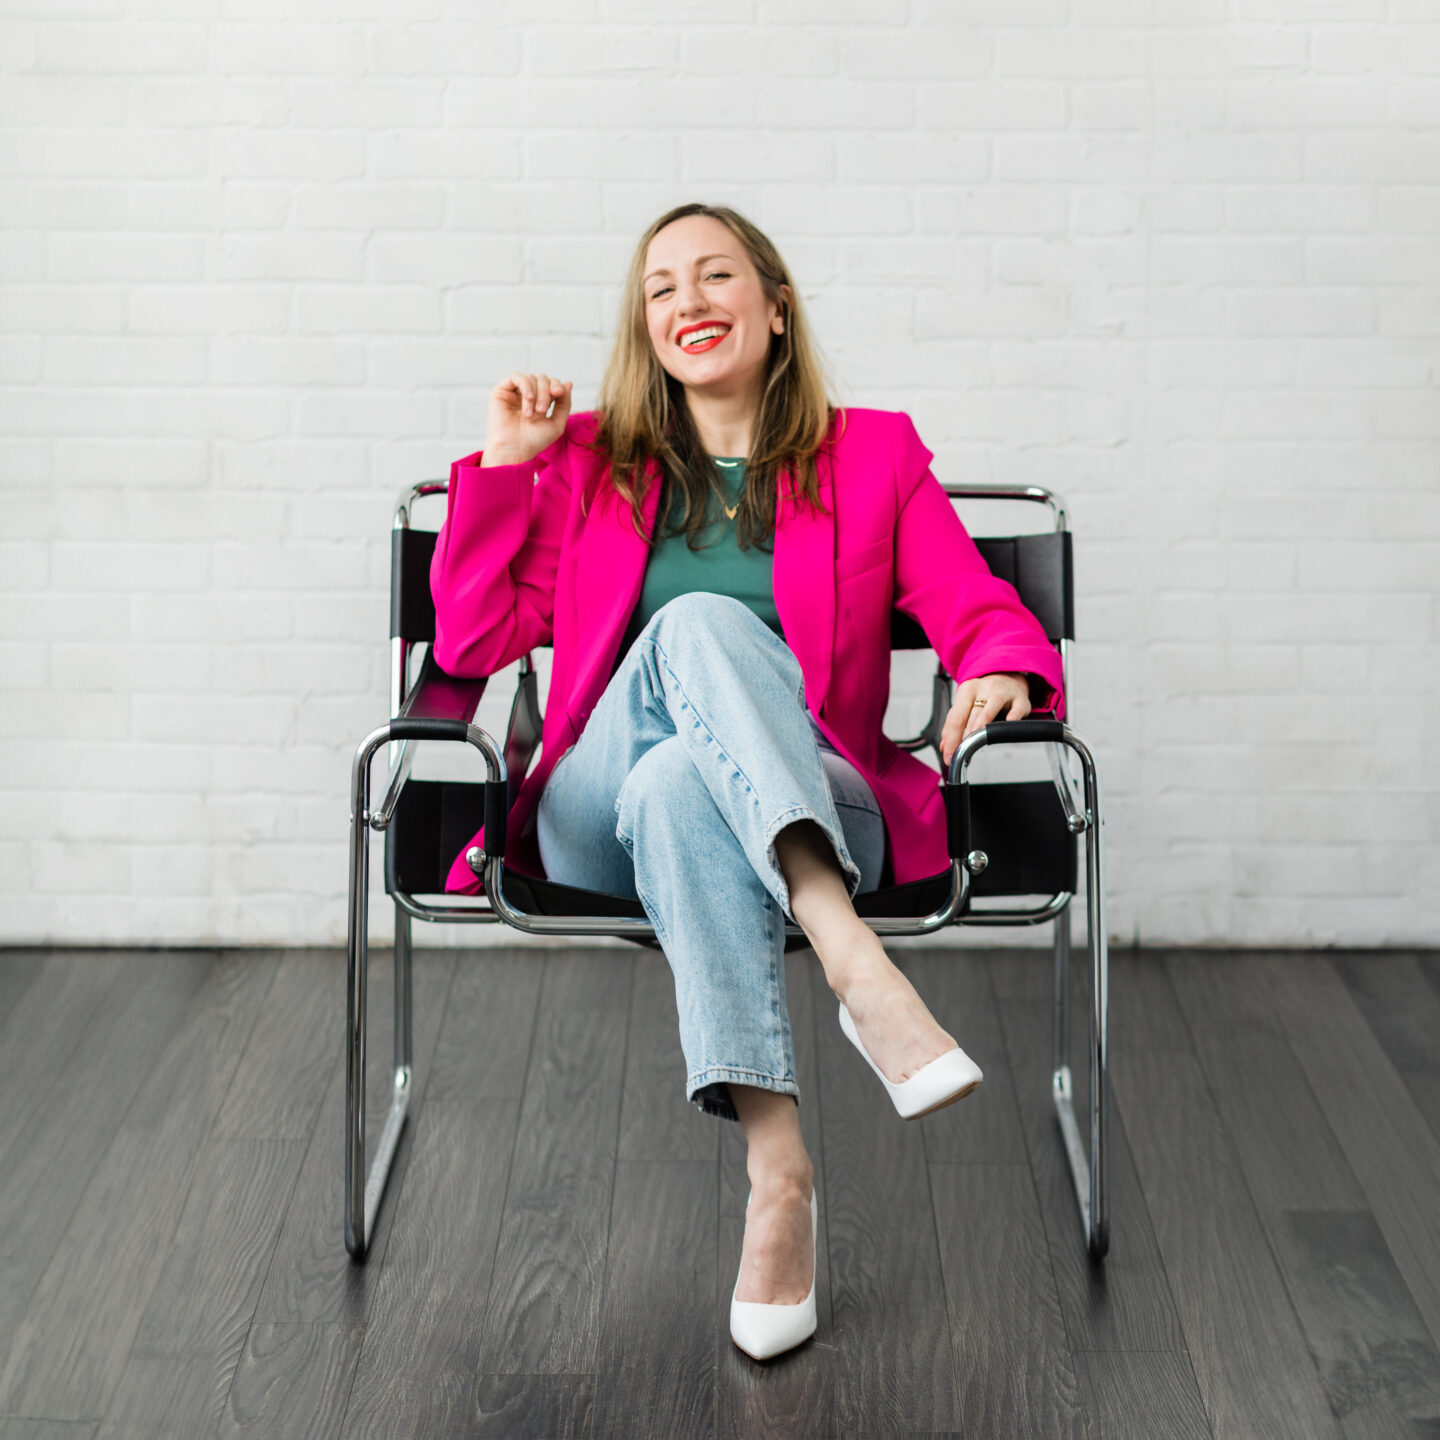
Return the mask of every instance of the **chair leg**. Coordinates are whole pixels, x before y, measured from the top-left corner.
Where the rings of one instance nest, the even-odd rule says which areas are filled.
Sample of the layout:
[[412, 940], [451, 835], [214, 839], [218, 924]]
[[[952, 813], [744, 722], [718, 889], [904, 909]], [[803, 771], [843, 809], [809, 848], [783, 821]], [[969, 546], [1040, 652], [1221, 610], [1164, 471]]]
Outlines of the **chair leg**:
[[1088, 1155], [1075, 1117], [1072, 1075], [1068, 1055], [1068, 1039], [1071, 942], [1069, 906], [1055, 920], [1055, 983], [1052, 1094], [1089, 1253], [1094, 1260], [1104, 1258], [1109, 1246], [1108, 1081], [1108, 951], [1104, 904], [1104, 883], [1099, 776], [1087, 759], [1085, 764], [1088, 822], [1086, 829], [1087, 944], [1089, 962], [1089, 1144]]
[[411, 1000], [412, 994], [411, 917], [397, 908], [394, 957], [394, 1055], [391, 1102], [365, 1186], [364, 1205], [365, 1243], [367, 1249], [407, 1116], [411, 1093]]
[[368, 755], [357, 758], [352, 785], [352, 819], [347, 964], [347, 1043], [346, 1072], [345, 1201], [344, 1233], [347, 1250], [356, 1261], [365, 1260], [375, 1221], [408, 1110], [411, 1081], [412, 1009], [411, 917], [396, 908], [395, 949], [394, 1063], [392, 1100], [369, 1174], [365, 1169], [366, 1098], [365, 1071], [369, 884]]
[[1070, 1173], [1088, 1242], [1090, 1238], [1090, 1168], [1087, 1154], [1079, 1132], [1074, 1110], [1074, 1094], [1071, 1068], [1069, 1062], [1069, 1001], [1071, 962], [1070, 910], [1068, 906], [1055, 920], [1055, 944], [1052, 1097], [1064, 1144]]
[[403, 1083], [408, 1092], [412, 1065], [413, 1025], [412, 1010], [412, 917], [397, 904], [394, 908], [395, 936], [394, 951], [394, 1081], [397, 1091]]
[[1054, 1075], [1066, 1075], [1066, 1085], [1068, 1090], [1069, 1000], [1072, 948], [1069, 904], [1054, 920], [1054, 1000], [1052, 1052]]

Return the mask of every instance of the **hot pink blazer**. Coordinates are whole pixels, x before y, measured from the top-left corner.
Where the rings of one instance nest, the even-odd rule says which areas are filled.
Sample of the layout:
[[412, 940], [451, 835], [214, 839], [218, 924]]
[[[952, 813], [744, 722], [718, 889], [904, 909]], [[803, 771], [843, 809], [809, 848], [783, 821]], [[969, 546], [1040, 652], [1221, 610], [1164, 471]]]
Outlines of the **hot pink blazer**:
[[[1052, 691], [1035, 712], [1064, 716], [1059, 657], [1010, 584], [992, 576], [929, 466], [932, 457], [904, 412], [849, 408], [840, 413], [831, 456], [819, 456], [819, 493], [828, 516], [796, 504], [790, 474], [779, 476], [773, 570], [774, 598], [785, 636], [801, 666], [807, 705], [838, 751], [853, 763], [874, 792], [885, 822], [896, 884], [937, 874], [949, 865], [941, 781], [937, 771], [884, 736], [881, 725], [889, 698], [891, 604], [918, 620], [948, 673], [958, 682], [996, 672], [1030, 672], [1045, 679]], [[572, 413], [564, 434], [530, 463], [479, 468], [479, 451], [451, 466], [447, 519], [438, 537], [430, 576], [436, 609], [435, 657], [445, 671], [460, 676], [490, 676], [538, 645], [553, 644], [553, 665], [539, 760], [520, 787], [508, 819], [506, 860], [524, 872], [545, 874], [534, 832], [535, 811], [550, 770], [580, 734], [611, 677], [619, 645], [642, 586], [648, 548], [632, 529], [631, 512], [608, 484], [603, 458], [577, 444], [595, 434], [595, 412]], [[476, 894], [483, 889], [460, 853], [447, 877], [449, 891]], [[647, 533], [653, 533], [661, 487], [652, 481], [641, 507]]]

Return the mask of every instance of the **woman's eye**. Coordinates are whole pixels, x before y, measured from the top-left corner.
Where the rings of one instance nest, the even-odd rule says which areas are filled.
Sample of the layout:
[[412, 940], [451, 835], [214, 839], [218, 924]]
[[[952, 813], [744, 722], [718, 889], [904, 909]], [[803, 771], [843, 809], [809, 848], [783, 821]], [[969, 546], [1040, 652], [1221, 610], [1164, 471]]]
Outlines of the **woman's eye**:
[[710, 279], [725, 279], [730, 278], [729, 272], [712, 272], [705, 278]]
[[663, 287], [653, 292], [650, 298], [653, 300], [659, 298], [665, 294], [672, 287]]

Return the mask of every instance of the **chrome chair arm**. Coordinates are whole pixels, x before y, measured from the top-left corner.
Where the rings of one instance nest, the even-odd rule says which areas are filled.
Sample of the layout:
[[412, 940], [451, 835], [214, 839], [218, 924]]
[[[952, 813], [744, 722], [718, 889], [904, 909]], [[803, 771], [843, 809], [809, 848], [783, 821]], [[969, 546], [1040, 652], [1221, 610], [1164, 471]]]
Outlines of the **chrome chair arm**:
[[[440, 669], [431, 652], [426, 650], [419, 674], [406, 694], [395, 718], [399, 720], [414, 719], [438, 719], [459, 721], [468, 725], [473, 719], [490, 677], [464, 678], [451, 676]], [[397, 758], [391, 770], [383, 799], [370, 815], [369, 826], [377, 832], [385, 832], [392, 820], [403, 788], [409, 777], [413, 758], [410, 740], [397, 743]]]
[[[960, 743], [952, 757], [946, 779], [960, 794], [960, 840], [968, 840], [968, 767], [975, 754], [987, 745], [1018, 743], [1045, 743], [1051, 746], [1051, 763], [1059, 772], [1059, 762], [1055, 752], [1064, 746], [1078, 755], [1086, 773], [1086, 810], [1080, 813], [1063, 779], [1063, 772], [1056, 773], [1055, 782], [1069, 818], [1073, 810], [1081, 823], [1069, 823], [1070, 833], [1079, 834], [1096, 824], [1098, 777], [1094, 756], [1083, 740], [1062, 721], [1038, 718], [1015, 721], [995, 721], [975, 731]], [[963, 851], [954, 858], [965, 858]]]
[[1079, 835], [1088, 828], [1089, 822], [1077, 798], [1074, 779], [1068, 767], [1066, 748], [1062, 743], [1054, 742], [1047, 745], [1047, 754], [1055, 787], [1065, 813], [1067, 828], [1072, 835]]

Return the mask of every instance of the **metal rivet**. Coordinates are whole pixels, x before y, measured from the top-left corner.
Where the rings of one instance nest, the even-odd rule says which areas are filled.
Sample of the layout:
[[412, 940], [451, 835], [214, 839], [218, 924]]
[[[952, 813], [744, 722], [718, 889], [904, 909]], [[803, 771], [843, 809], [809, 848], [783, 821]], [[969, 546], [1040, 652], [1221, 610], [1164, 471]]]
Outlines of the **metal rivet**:
[[989, 861], [987, 853], [978, 849], [970, 852], [966, 857], [965, 863], [968, 870], [975, 875], [982, 873], [988, 866]]
[[1067, 822], [1069, 831], [1075, 835], [1079, 835], [1089, 828], [1087, 815], [1076, 813], [1068, 818]]
[[471, 869], [478, 875], [482, 874], [484, 866], [484, 853], [480, 846], [472, 846], [467, 850], [465, 858]]

